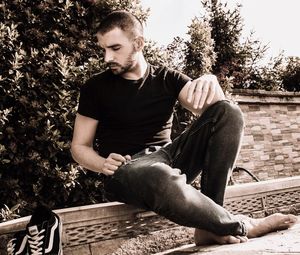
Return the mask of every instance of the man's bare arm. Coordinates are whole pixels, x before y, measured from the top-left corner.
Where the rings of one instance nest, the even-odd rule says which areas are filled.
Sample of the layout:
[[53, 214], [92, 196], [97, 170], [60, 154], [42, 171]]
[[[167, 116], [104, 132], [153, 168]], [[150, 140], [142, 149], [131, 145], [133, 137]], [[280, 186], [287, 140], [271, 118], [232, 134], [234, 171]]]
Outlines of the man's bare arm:
[[226, 98], [221, 88], [217, 79], [214, 75], [207, 74], [202, 76], [195, 80], [187, 82], [180, 92], [178, 97], [179, 101], [183, 107], [194, 113], [198, 115], [202, 114], [208, 106]]
[[76, 162], [77, 162], [82, 166], [88, 169], [96, 172], [100, 172], [106, 175], [110, 175], [114, 174], [114, 171], [117, 170], [120, 165], [128, 159], [130, 159], [129, 155], [123, 156], [116, 153], [112, 153], [106, 158], [99, 156], [97, 152], [93, 148], [93, 143], [98, 125], [98, 121], [94, 119], [78, 114], [77, 113], [75, 121], [73, 137], [71, 145], [71, 150], [72, 156]]

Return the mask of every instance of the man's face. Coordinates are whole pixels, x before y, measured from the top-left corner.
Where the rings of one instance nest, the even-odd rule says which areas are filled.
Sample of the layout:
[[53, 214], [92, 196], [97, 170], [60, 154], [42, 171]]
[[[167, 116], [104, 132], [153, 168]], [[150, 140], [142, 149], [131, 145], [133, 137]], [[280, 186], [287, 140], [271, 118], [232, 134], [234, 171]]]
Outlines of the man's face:
[[122, 75], [133, 69], [136, 63], [136, 51], [134, 48], [134, 44], [132, 39], [130, 39], [128, 35], [119, 28], [114, 28], [114, 29], [104, 34], [97, 33], [97, 37], [99, 44], [104, 51], [104, 59], [113, 73], [117, 75]]

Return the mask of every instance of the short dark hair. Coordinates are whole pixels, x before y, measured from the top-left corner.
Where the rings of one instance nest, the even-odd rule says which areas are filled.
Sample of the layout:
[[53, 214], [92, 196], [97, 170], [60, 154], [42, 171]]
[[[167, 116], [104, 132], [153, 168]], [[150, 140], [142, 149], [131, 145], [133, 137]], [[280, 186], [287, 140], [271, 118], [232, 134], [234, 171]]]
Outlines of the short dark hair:
[[130, 36], [135, 37], [139, 35], [143, 35], [143, 26], [140, 20], [134, 15], [128, 12], [128, 11], [121, 10], [119, 11], [114, 11], [107, 15], [101, 22], [97, 28], [97, 32], [101, 34], [104, 34], [114, 29], [115, 28], [119, 28], [123, 31], [129, 34]]

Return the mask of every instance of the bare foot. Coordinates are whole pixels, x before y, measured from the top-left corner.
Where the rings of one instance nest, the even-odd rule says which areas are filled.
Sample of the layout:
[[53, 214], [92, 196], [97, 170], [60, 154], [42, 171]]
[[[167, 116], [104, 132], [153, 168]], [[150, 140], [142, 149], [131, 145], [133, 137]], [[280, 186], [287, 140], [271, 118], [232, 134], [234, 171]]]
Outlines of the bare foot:
[[271, 215], [264, 218], [255, 219], [242, 215], [237, 215], [246, 225], [246, 227], [248, 231], [247, 237], [250, 238], [258, 237], [274, 231], [282, 230], [287, 229], [293, 226], [297, 221], [297, 217], [291, 214], [285, 215], [280, 213], [276, 213]]
[[195, 243], [198, 246], [202, 245], [217, 244], [233, 244], [245, 242], [248, 240], [247, 237], [227, 235], [228, 236], [219, 236], [217, 235], [202, 229], [195, 229], [194, 237]]
[[287, 229], [293, 226], [297, 221], [297, 217], [291, 214], [285, 215], [280, 213], [276, 213], [271, 215], [264, 218], [255, 219], [247, 216], [241, 215], [235, 215], [245, 223], [248, 232], [247, 237], [243, 236], [234, 236], [230, 235], [224, 236], [219, 236], [208, 231], [201, 229], [195, 229], [194, 238], [196, 245], [223, 244], [232, 244], [246, 242], [250, 238], [258, 237], [274, 231], [282, 230]]

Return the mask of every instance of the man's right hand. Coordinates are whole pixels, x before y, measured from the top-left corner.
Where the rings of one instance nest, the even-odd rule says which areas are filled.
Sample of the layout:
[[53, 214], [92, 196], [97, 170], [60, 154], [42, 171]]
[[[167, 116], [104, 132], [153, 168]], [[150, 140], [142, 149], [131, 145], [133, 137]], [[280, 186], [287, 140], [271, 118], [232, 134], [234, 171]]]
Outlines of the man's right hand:
[[71, 146], [71, 152], [74, 159], [78, 163], [85, 168], [98, 173], [102, 173], [106, 175], [113, 175], [116, 170], [124, 163], [128, 160], [132, 160], [129, 155], [123, 156], [119, 154], [115, 153], [111, 153], [107, 158], [101, 156], [95, 151], [93, 147], [93, 143], [99, 123], [99, 121], [97, 120], [83, 115], [77, 114], [75, 119], [74, 132], [72, 141]]
[[122, 164], [131, 159], [131, 156], [129, 155], [123, 156], [119, 154], [115, 153], [111, 153], [105, 160], [103, 163], [102, 168], [102, 173], [106, 175], [113, 175], [114, 173]]

